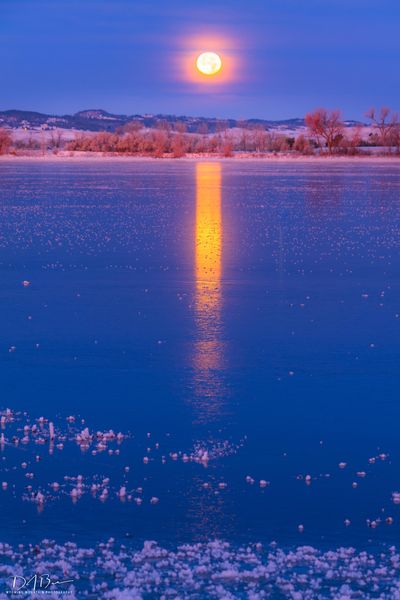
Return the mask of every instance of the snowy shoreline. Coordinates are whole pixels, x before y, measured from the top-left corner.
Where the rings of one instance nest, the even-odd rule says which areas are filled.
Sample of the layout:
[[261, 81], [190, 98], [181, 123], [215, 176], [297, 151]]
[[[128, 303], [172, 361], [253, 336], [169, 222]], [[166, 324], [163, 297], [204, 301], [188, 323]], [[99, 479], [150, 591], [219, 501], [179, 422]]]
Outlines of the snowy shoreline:
[[227, 162], [232, 161], [249, 162], [308, 163], [312, 164], [317, 163], [348, 163], [352, 164], [365, 163], [400, 164], [399, 155], [385, 156], [370, 155], [342, 156], [317, 156], [297, 155], [284, 153], [280, 154], [270, 154], [258, 155], [250, 153], [239, 153], [229, 157], [225, 157], [212, 154], [191, 154], [178, 158], [167, 156], [159, 158], [148, 156], [91, 152], [60, 152], [56, 154], [36, 154], [16, 155], [8, 154], [0, 156], [0, 162], [39, 162], [43, 163], [64, 161], [69, 162], [85, 161], [90, 162], [104, 161], [141, 162], [155, 162], [159, 163], [168, 162], [178, 163], [183, 162], [210, 161]]

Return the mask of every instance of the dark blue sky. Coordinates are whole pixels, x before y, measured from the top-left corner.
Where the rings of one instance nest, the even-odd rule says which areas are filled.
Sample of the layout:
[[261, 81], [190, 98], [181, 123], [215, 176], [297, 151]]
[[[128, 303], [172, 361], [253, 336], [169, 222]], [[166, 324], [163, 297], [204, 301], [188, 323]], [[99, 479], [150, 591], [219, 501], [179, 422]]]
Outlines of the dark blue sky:
[[[331, 108], [342, 108], [345, 118], [361, 118], [370, 105], [387, 104], [398, 111], [400, 84], [400, 0], [188, 0], [0, 0], [1, 109], [16, 108], [55, 113], [70, 113], [86, 108], [103, 108], [112, 112], [129, 113], [165, 113], [244, 118], [286, 118], [303, 115], [306, 111], [321, 105]], [[226, 68], [221, 81], [214, 81], [212, 85], [194, 80], [193, 58], [198, 51], [218, 50], [225, 60]]]

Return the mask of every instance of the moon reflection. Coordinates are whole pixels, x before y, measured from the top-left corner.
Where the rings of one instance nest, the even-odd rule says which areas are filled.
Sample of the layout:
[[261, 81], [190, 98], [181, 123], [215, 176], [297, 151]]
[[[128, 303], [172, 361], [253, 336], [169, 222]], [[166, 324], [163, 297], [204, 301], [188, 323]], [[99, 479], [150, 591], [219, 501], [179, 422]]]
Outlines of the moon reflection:
[[221, 191], [221, 165], [217, 163], [197, 163], [196, 168], [196, 225], [195, 240], [196, 248], [195, 252], [196, 270], [196, 311], [197, 317], [204, 326], [206, 321], [209, 327], [212, 322], [215, 327], [220, 318], [221, 298], [221, 274], [222, 240]]
[[[195, 286], [194, 295], [195, 323], [195, 340], [193, 348], [193, 393], [191, 400], [196, 423], [202, 425], [224, 419], [230, 395], [226, 377], [227, 351], [224, 333], [222, 277], [223, 259], [223, 228], [221, 163], [196, 163], [196, 216], [194, 236], [195, 242]], [[200, 477], [193, 482], [188, 504], [188, 520], [192, 525], [192, 532], [195, 537], [208, 536], [222, 537], [232, 535], [235, 529], [236, 513], [230, 497], [203, 490], [201, 484], [205, 478]], [[208, 480], [215, 484], [219, 480], [216, 471], [216, 463], [207, 464]], [[220, 441], [219, 434], [213, 435], [208, 434], [204, 443], [208, 450]]]
[[212, 420], [220, 414], [220, 409], [226, 395], [223, 370], [224, 362], [224, 343], [222, 337], [222, 320], [221, 316], [222, 302], [221, 282], [222, 262], [222, 231], [221, 186], [221, 165], [217, 163], [196, 163], [196, 213], [195, 236], [195, 305], [196, 339], [194, 347], [194, 388], [197, 417], [200, 422]]

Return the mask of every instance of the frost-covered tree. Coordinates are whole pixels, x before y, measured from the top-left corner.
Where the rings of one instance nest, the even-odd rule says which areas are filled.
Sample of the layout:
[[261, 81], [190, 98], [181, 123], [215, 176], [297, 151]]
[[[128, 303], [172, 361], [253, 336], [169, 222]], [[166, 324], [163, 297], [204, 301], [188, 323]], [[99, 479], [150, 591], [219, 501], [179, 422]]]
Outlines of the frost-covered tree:
[[324, 108], [319, 108], [312, 112], [308, 113], [305, 117], [305, 122], [310, 134], [315, 137], [318, 145], [322, 148], [322, 140], [328, 149], [329, 154], [332, 154], [334, 148], [339, 145], [343, 137], [344, 125], [342, 121], [340, 110], [328, 110]]

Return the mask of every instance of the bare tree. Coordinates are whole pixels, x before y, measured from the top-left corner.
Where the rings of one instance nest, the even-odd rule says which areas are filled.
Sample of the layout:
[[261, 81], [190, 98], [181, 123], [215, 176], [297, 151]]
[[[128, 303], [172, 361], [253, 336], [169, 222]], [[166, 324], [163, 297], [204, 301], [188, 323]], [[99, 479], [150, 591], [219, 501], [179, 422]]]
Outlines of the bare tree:
[[293, 147], [294, 150], [304, 155], [310, 155], [314, 153], [314, 149], [311, 144], [309, 140], [306, 138], [304, 134], [300, 134], [295, 140]]
[[179, 158], [184, 156], [187, 150], [187, 146], [184, 134], [181, 132], [177, 132], [172, 138], [171, 143], [171, 147], [172, 153], [174, 158]]
[[328, 110], [323, 108], [319, 108], [305, 116], [305, 122], [311, 135], [315, 136], [317, 142], [320, 147], [322, 147], [321, 140], [323, 140], [328, 149], [329, 154], [332, 154], [334, 148], [338, 146], [343, 136], [344, 125], [341, 118], [341, 114], [339, 110]]
[[56, 149], [60, 149], [63, 143], [63, 141], [62, 132], [58, 129], [52, 131], [50, 137], [50, 141], [52, 148]]
[[390, 135], [390, 146], [395, 148], [396, 153], [400, 155], [400, 124], [397, 124], [397, 125], [392, 131]]
[[252, 146], [256, 152], [265, 152], [267, 146], [268, 134], [262, 126], [257, 126], [251, 131], [252, 135], [252, 142], [253, 142]]
[[163, 119], [158, 119], [156, 123], [156, 129], [166, 132], [169, 135], [171, 131], [172, 128], [170, 122], [167, 121], [169, 120]]
[[372, 123], [378, 134], [379, 140], [382, 146], [387, 147], [391, 147], [391, 140], [393, 132], [398, 128], [399, 122], [398, 114], [394, 112], [388, 107], [381, 107], [379, 111], [372, 107], [366, 114], [366, 117], [371, 120]]
[[198, 134], [203, 135], [207, 135], [208, 133], [208, 126], [206, 122], [202, 122], [198, 125], [197, 132]]
[[0, 155], [8, 153], [11, 147], [12, 143], [12, 138], [9, 132], [5, 129], [4, 128], [0, 128]]
[[116, 133], [122, 134], [125, 133], [136, 133], [142, 129], [144, 128], [143, 122], [137, 119], [132, 119], [134, 120], [130, 121], [117, 130]]
[[154, 143], [154, 149], [153, 156], [156, 158], [161, 158], [165, 152], [169, 151], [169, 144], [170, 146], [169, 138], [168, 134], [166, 130], [161, 128], [155, 130], [153, 135]]
[[231, 157], [233, 154], [234, 143], [233, 142], [232, 136], [225, 130], [222, 136], [220, 136], [219, 141], [219, 149], [223, 157]]
[[236, 126], [240, 133], [240, 138], [238, 144], [238, 149], [242, 151], [246, 151], [250, 149], [251, 145], [251, 132], [248, 127], [248, 122], [239, 120], [236, 124]]
[[48, 145], [46, 137], [44, 133], [42, 131], [40, 138], [40, 147], [42, 155], [45, 155], [47, 151], [47, 147]]
[[215, 128], [216, 133], [224, 133], [229, 127], [229, 123], [227, 120], [221, 119], [216, 121]]
[[343, 137], [340, 143], [340, 152], [346, 154], [351, 155], [355, 155], [359, 153], [359, 148], [362, 143], [362, 126], [358, 125], [352, 128], [347, 136], [343, 136]]
[[180, 134], [184, 134], [187, 130], [186, 124], [180, 121], [177, 121], [174, 125], [174, 130]]

